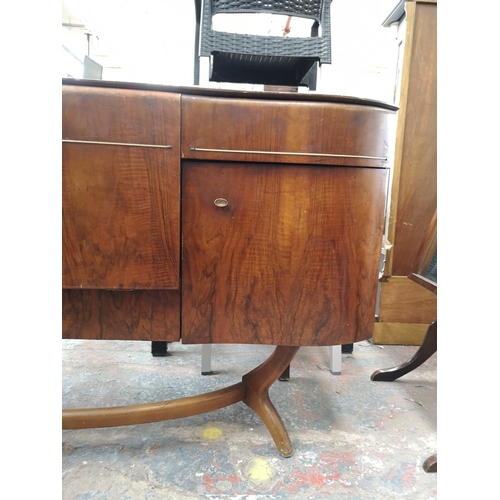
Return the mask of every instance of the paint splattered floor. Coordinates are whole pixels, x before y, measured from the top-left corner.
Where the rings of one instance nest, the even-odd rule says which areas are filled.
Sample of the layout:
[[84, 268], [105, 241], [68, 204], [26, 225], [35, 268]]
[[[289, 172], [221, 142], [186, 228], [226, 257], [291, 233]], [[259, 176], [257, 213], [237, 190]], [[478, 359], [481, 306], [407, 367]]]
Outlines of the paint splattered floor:
[[[395, 382], [372, 382], [369, 377], [373, 371], [398, 365], [411, 357], [418, 347], [406, 346], [375, 346], [366, 341], [355, 344], [353, 354], [342, 354], [342, 374], [338, 376], [329, 373], [329, 349], [324, 347], [302, 347], [291, 364], [291, 381], [275, 383], [270, 390], [271, 399], [281, 415], [295, 448], [294, 456], [286, 459], [279, 455], [267, 430], [256, 415], [242, 403], [206, 414], [172, 421], [115, 428], [62, 431], [63, 499], [150, 500], [230, 499], [249, 500], [348, 498], [382, 500], [397, 498], [424, 500], [437, 498], [437, 474], [424, 473], [421, 463], [437, 451], [436, 422], [437, 353], [420, 367]], [[241, 376], [265, 360], [273, 350], [273, 346], [213, 345], [212, 368], [217, 374], [201, 376], [201, 345], [169, 344], [169, 357], [151, 357], [149, 342], [87, 341], [63, 340], [63, 408], [122, 405], [166, 400], [215, 390], [240, 381]]]

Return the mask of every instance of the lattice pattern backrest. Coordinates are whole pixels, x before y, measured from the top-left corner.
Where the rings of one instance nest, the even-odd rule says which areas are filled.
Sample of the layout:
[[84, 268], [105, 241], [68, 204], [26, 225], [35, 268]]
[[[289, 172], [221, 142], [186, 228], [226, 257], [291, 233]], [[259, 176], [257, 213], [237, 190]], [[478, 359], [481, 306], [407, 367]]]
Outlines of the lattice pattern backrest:
[[204, 0], [212, 2], [212, 15], [219, 13], [268, 13], [302, 17], [314, 19], [319, 22], [321, 17], [321, 7], [325, 0]]

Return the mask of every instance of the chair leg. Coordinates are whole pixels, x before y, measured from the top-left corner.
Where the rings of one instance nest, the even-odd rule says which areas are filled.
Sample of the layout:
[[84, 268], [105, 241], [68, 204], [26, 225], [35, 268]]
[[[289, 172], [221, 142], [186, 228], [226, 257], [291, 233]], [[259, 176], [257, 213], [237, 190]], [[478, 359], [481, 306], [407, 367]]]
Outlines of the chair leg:
[[371, 381], [393, 381], [418, 367], [437, 351], [437, 321], [434, 321], [428, 328], [421, 346], [411, 359], [400, 365], [392, 368], [377, 370], [371, 376]]

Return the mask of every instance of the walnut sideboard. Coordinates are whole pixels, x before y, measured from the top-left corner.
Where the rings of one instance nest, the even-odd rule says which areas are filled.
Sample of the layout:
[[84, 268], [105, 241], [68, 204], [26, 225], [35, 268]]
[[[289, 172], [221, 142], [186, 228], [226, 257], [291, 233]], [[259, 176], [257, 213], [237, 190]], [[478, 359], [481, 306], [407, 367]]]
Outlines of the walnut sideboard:
[[197, 414], [243, 401], [262, 418], [282, 455], [291, 456], [293, 449], [284, 426], [266, 391], [289, 364], [300, 346], [328, 346], [355, 342], [372, 337], [388, 182], [389, 133], [396, 107], [371, 100], [314, 94], [228, 91], [115, 82], [64, 79], [62, 89], [62, 217], [63, 245], [62, 280], [63, 338], [164, 341], [188, 344], [223, 343], [268, 344], [278, 346], [270, 358], [235, 385], [219, 391], [166, 402], [110, 408], [63, 410], [63, 428], [78, 428], [136, 424]]

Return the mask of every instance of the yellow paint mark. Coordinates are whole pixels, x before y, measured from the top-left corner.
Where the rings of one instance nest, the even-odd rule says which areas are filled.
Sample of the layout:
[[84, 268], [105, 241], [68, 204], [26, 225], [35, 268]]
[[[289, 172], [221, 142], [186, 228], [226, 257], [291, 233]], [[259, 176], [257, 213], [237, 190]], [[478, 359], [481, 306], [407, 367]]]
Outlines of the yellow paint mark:
[[214, 440], [220, 439], [221, 438], [223, 433], [221, 429], [214, 427], [208, 427], [203, 430], [202, 435], [205, 439]]
[[249, 471], [249, 478], [250, 478], [256, 481], [266, 481], [273, 477], [274, 473], [272, 466], [268, 462], [268, 461], [262, 458], [257, 457], [253, 460], [253, 464]]

